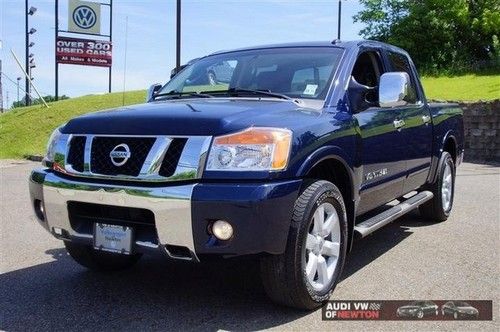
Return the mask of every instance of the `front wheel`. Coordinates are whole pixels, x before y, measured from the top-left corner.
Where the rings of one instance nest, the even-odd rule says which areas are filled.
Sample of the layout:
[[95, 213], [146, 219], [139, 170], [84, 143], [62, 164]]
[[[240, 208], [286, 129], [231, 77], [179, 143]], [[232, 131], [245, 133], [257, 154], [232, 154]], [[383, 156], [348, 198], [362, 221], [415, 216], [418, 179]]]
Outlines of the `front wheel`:
[[425, 203], [419, 207], [420, 213], [425, 218], [434, 221], [446, 221], [452, 210], [454, 196], [455, 178], [455, 166], [451, 155], [447, 152], [443, 152], [439, 163], [438, 176], [436, 181], [429, 189], [433, 192], [434, 196], [431, 200]]
[[295, 203], [292, 220], [285, 252], [280, 255], [265, 256], [261, 260], [261, 273], [265, 289], [269, 297], [276, 302], [285, 305], [302, 309], [315, 309], [329, 299], [340, 277], [344, 263], [347, 249], [347, 221], [345, 205], [340, 190], [333, 184], [326, 181], [315, 181], [304, 189]]
[[424, 316], [424, 312], [421, 310], [419, 310], [417, 314], [417, 318], [422, 319]]
[[128, 255], [116, 254], [108, 252], [94, 250], [91, 246], [73, 243], [65, 241], [64, 244], [71, 257], [79, 264], [91, 270], [98, 271], [116, 271], [126, 269], [131, 267], [139, 260], [141, 256], [140, 254]]

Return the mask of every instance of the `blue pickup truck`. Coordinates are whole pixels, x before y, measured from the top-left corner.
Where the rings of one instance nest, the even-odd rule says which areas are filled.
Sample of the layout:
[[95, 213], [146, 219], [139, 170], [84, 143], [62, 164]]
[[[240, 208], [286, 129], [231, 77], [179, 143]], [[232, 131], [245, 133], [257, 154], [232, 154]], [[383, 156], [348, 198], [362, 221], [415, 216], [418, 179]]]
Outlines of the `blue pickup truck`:
[[[341, 276], [346, 257], [355, 239], [364, 237], [413, 209], [419, 208], [424, 222], [439, 222], [447, 219], [452, 209], [456, 168], [462, 161], [464, 146], [462, 111], [456, 104], [428, 104], [412, 60], [403, 49], [373, 41], [282, 44], [218, 52], [192, 61], [164, 85], [156, 84], [149, 89], [146, 103], [77, 117], [55, 130], [50, 138], [43, 168], [33, 171], [30, 177], [31, 202], [39, 223], [56, 238], [63, 240], [69, 254], [80, 264], [94, 270], [115, 270], [130, 267], [145, 253], [161, 252], [170, 258], [198, 262], [214, 257], [251, 257], [259, 260], [264, 287], [272, 300], [285, 305], [307, 309], [316, 308], [329, 298]], [[213, 79], [214, 68], [222, 68], [224, 78]]]

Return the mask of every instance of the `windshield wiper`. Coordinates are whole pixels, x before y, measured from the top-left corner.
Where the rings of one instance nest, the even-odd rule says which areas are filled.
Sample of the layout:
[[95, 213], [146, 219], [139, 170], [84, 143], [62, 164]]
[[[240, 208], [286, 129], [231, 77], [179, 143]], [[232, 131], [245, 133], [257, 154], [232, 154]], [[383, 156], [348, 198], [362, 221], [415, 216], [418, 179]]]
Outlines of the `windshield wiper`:
[[236, 88], [232, 88], [228, 90], [228, 91], [233, 94], [243, 94], [247, 93], [249, 94], [267, 96], [282, 99], [288, 100], [295, 101], [294, 99], [290, 97], [283, 94], [273, 92], [266, 90], [258, 90], [248, 89]]
[[230, 88], [230, 89], [222, 91], [214, 91], [210, 93], [215, 94], [215, 93], [222, 94], [227, 94], [231, 96], [251, 95], [260, 96], [266, 96], [271, 97], [288, 100], [295, 102], [297, 102], [296, 100], [290, 97], [283, 94], [273, 92], [266, 90], [257, 90], [238, 88]]
[[213, 96], [207, 93], [203, 92], [184, 92], [170, 91], [165, 93], [161, 93], [154, 95], [154, 100], [158, 97], [170, 97], [167, 99], [180, 99], [186, 97], [190, 97], [209, 98], [213, 98]]

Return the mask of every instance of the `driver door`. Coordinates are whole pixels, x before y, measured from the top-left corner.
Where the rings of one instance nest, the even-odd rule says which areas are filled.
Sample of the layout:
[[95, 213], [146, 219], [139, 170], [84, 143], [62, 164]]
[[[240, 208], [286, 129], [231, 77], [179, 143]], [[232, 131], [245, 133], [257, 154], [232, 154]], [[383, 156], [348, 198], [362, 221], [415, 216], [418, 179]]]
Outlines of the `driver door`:
[[352, 72], [351, 83], [348, 90], [351, 107], [359, 128], [358, 160], [360, 161], [363, 176], [360, 189], [360, 200], [357, 211], [358, 215], [389, 202], [402, 194], [406, 170], [406, 156], [401, 129], [402, 112], [396, 109], [388, 108], [381, 108], [378, 103], [378, 89], [380, 77], [385, 71], [384, 65], [380, 51], [376, 50], [370, 50], [360, 53]]

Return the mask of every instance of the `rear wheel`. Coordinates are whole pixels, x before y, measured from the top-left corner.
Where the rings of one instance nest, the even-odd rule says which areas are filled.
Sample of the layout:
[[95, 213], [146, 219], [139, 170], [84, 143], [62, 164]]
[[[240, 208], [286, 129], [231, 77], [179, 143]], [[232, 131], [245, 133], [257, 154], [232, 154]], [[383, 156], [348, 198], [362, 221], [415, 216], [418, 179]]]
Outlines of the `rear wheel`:
[[116, 254], [108, 252], [94, 250], [91, 246], [73, 243], [64, 241], [64, 243], [67, 251], [74, 260], [79, 264], [91, 270], [98, 271], [114, 271], [126, 269], [134, 265], [139, 260], [141, 256], [140, 254], [128, 255]]
[[451, 155], [447, 152], [443, 152], [439, 163], [438, 178], [435, 182], [429, 189], [433, 192], [434, 196], [431, 200], [423, 204], [419, 208], [421, 215], [425, 218], [434, 221], [446, 221], [452, 210], [454, 196], [455, 178], [455, 166]]
[[347, 246], [347, 222], [345, 205], [341, 194], [337, 187], [328, 181], [316, 181], [303, 190], [296, 202], [286, 248], [284, 254], [268, 256], [261, 259], [261, 272], [264, 286], [269, 297], [276, 302], [285, 305], [303, 309], [313, 309], [318, 307], [329, 298], [339, 280], [345, 259]]

